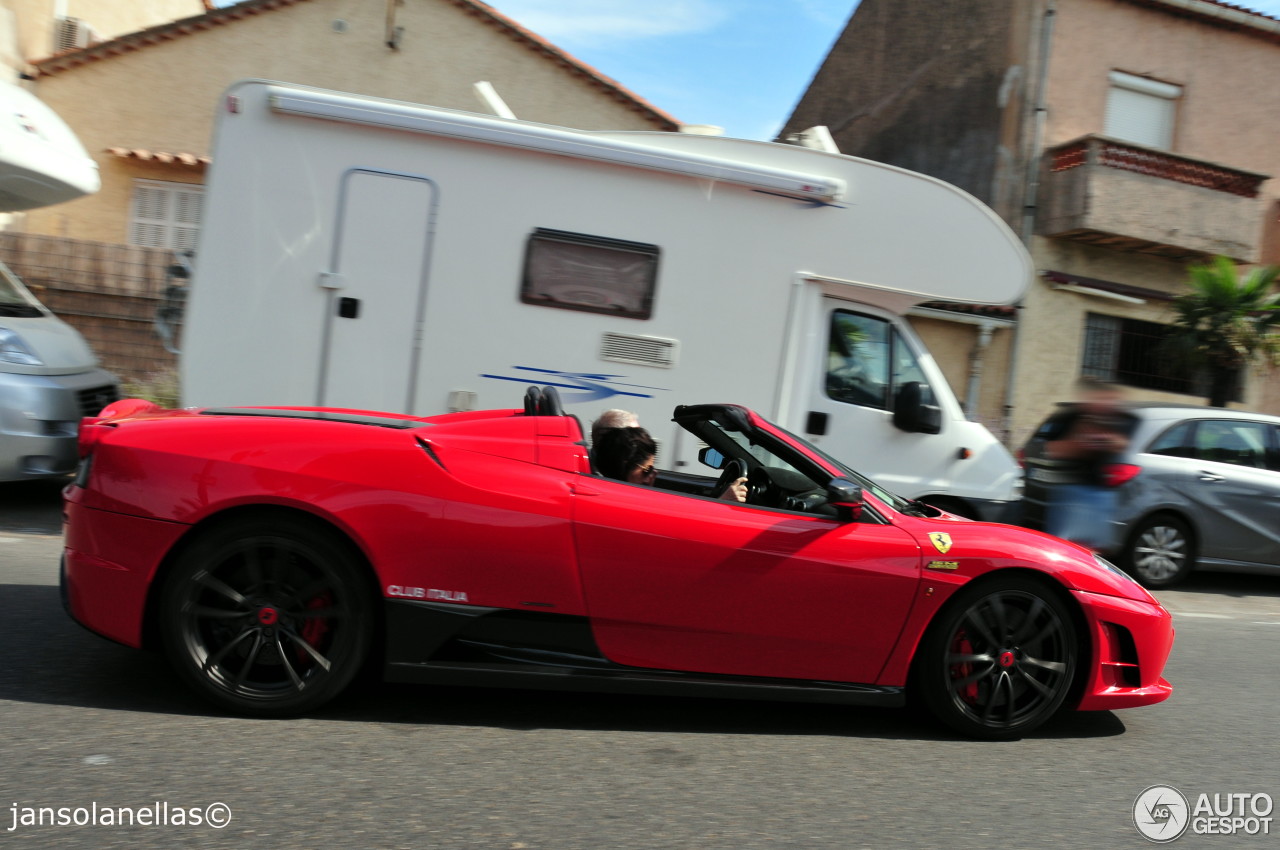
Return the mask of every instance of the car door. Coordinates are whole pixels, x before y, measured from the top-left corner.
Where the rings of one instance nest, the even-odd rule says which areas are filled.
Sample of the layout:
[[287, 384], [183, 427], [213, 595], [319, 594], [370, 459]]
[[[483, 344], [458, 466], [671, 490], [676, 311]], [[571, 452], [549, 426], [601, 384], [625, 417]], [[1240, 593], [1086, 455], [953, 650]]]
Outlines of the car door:
[[1194, 434], [1195, 460], [1186, 462], [1184, 477], [1185, 490], [1200, 510], [1199, 523], [1202, 535], [1201, 559], [1270, 564], [1280, 563], [1280, 526], [1275, 520], [1280, 514], [1280, 473], [1268, 467], [1276, 452], [1274, 427], [1266, 423], [1242, 420], [1216, 419], [1198, 421]]
[[586, 602], [596, 640], [604, 654], [617, 663], [640, 667], [747, 676], [794, 678], [874, 683], [897, 639], [913, 600], [920, 573], [921, 553], [914, 539], [899, 527], [875, 522], [844, 522], [828, 517], [758, 507], [601, 479], [585, 479], [575, 487], [574, 530]]

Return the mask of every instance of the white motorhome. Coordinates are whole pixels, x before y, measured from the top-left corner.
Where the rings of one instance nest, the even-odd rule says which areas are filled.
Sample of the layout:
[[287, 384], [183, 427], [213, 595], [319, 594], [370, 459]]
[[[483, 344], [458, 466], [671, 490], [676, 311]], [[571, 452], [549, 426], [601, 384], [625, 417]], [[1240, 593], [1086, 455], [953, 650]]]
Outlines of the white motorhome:
[[[117, 380], [101, 368], [81, 334], [49, 312], [6, 266], [0, 262], [0, 481], [63, 475], [73, 470], [78, 460], [76, 437], [80, 418], [95, 413], [117, 397]], [[30, 93], [13, 83], [0, 82], [0, 212], [12, 212], [61, 203], [99, 190], [98, 167], [60, 117]]]
[[182, 344], [183, 402], [194, 405], [297, 404], [428, 413], [516, 405], [525, 384], [550, 384], [586, 423], [610, 406], [634, 410], [661, 445], [660, 465], [676, 470], [696, 462], [697, 451], [668, 420], [678, 403], [733, 401], [756, 408], [894, 490], [983, 517], [996, 517], [1018, 497], [1021, 476], [1011, 456], [982, 425], [967, 420], [930, 355], [902, 316], [918, 302], [938, 300], [1000, 305], [1018, 300], [1031, 278], [1030, 259], [1019, 241], [988, 208], [953, 186], [897, 168], [806, 147], [682, 133], [589, 132], [265, 81], [245, 81], [228, 89], [216, 122], [210, 177]]

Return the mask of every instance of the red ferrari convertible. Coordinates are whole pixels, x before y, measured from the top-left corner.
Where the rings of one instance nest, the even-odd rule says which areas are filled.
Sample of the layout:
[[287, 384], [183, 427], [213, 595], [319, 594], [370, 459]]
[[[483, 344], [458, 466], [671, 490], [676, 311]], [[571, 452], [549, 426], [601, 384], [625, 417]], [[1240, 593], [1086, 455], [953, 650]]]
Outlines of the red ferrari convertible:
[[[396, 681], [804, 700], [888, 706], [914, 701], [963, 734], [993, 739], [1024, 735], [1063, 710], [1109, 710], [1157, 703], [1172, 692], [1161, 674], [1174, 637], [1169, 612], [1125, 574], [1081, 547], [1026, 529], [969, 521], [897, 497], [744, 407], [722, 404], [676, 407], [673, 419], [702, 445], [703, 474], [663, 470], [652, 485], [626, 483], [595, 474], [578, 418], [563, 413], [554, 391], [533, 388], [523, 408], [422, 417], [334, 409], [248, 408], [167, 410], [139, 400], [118, 401], [81, 426], [82, 465], [65, 493], [66, 539], [61, 581], [68, 612], [90, 630], [131, 647], [161, 647], [187, 684], [225, 709], [260, 715], [292, 715], [315, 708], [341, 692], [366, 663]], [[745, 504], [714, 497], [745, 472], [749, 491]]]

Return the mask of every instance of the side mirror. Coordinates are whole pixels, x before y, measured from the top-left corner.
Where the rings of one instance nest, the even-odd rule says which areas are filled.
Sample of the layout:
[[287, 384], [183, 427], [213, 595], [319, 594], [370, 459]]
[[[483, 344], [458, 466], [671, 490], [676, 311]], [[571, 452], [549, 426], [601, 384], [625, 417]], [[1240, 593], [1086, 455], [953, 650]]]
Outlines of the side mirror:
[[858, 519], [865, 504], [862, 488], [851, 480], [842, 477], [838, 477], [831, 480], [827, 486], [827, 498], [828, 504], [836, 508], [842, 517], [848, 521], [854, 521]]
[[920, 382], [908, 382], [901, 386], [895, 398], [893, 410], [893, 424], [899, 429], [909, 433], [938, 434], [941, 430], [941, 412], [938, 406], [923, 403], [923, 390]]
[[722, 453], [715, 449], [707, 446], [698, 452], [698, 460], [704, 465], [717, 470], [724, 470], [727, 459]]

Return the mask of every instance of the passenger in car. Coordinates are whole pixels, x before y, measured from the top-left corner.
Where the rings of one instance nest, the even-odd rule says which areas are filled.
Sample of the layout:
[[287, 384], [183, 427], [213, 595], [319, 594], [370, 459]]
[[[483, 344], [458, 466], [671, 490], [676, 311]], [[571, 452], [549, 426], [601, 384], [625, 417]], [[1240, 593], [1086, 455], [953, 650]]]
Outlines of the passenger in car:
[[[657, 476], [656, 463], [656, 444], [645, 428], [638, 427], [619, 427], [605, 430], [593, 446], [593, 453], [596, 469], [606, 477], [635, 484], [654, 486]], [[729, 484], [719, 495], [721, 500], [745, 502], [747, 493], [747, 478], [743, 477]]]
[[638, 415], [630, 411], [615, 408], [604, 411], [591, 425], [591, 441], [593, 446], [597, 443], [601, 435], [610, 429], [631, 427], [632, 428], [639, 427]]

